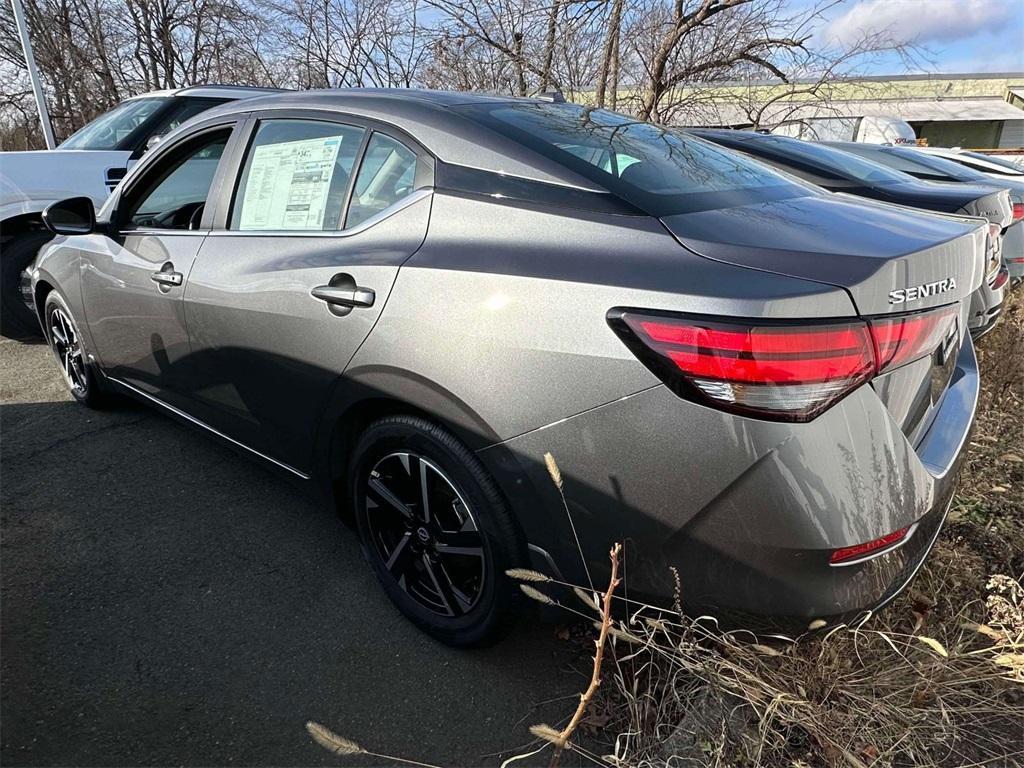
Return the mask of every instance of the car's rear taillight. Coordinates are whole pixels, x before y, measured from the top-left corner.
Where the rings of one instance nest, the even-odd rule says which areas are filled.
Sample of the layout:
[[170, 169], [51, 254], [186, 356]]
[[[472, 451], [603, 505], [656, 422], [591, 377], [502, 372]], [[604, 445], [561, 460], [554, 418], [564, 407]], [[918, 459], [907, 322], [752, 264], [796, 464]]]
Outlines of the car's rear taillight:
[[990, 279], [998, 269], [1002, 262], [1001, 246], [1002, 244], [1002, 232], [1000, 226], [991, 222], [988, 226], [988, 234], [986, 242], [986, 260], [987, 258], [986, 273]]
[[870, 319], [869, 323], [874, 341], [877, 372], [881, 373], [918, 359], [935, 351], [943, 341], [950, 336], [958, 314], [957, 306], [949, 306], [937, 310], [907, 315], [883, 316]]
[[1014, 202], [1012, 208], [1012, 218], [1013, 222], [1017, 222], [1024, 218], [1024, 202]]
[[956, 306], [932, 311], [859, 320], [825, 322], [815, 321], [739, 321], [617, 308], [609, 313], [609, 323], [634, 354], [681, 397], [732, 412], [783, 421], [808, 421], [878, 373], [913, 361], [934, 352], [949, 335], [957, 318]]

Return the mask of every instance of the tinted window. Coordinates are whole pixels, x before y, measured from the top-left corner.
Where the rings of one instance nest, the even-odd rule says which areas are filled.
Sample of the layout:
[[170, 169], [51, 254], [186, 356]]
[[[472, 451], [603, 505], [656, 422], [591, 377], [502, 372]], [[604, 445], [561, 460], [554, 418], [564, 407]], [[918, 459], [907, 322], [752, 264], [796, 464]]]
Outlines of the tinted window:
[[198, 99], [177, 97], [177, 100], [182, 102], [181, 106], [176, 109], [167, 117], [162, 120], [159, 125], [155, 126], [152, 135], [161, 136], [176, 128], [189, 119], [213, 107], [227, 102], [227, 99]]
[[360, 166], [345, 225], [347, 229], [357, 225], [387, 208], [413, 191], [415, 187], [417, 156], [401, 143], [383, 134], [374, 133], [369, 141], [365, 155]]
[[317, 121], [283, 119], [262, 121], [249, 149], [237, 190], [230, 228], [241, 230], [283, 230], [298, 231], [338, 229], [355, 162], [365, 131], [361, 128]]
[[742, 150], [758, 156], [792, 162], [797, 166], [808, 168], [828, 176], [845, 180], [853, 180], [875, 185], [902, 183], [913, 179], [905, 174], [848, 152], [810, 142], [774, 136], [744, 141], [741, 146]]
[[1008, 160], [990, 155], [968, 151], [964, 151], [959, 154], [972, 158], [996, 165], [1013, 175], [1024, 174], [1024, 165], [1018, 165]]
[[204, 135], [164, 158], [142, 178], [129, 194], [128, 212], [124, 220], [128, 228], [197, 229], [222, 153], [230, 135], [230, 128]]
[[163, 97], [134, 99], [124, 102], [110, 111], [99, 117], [75, 133], [60, 145], [60, 149], [93, 150], [112, 150], [119, 149], [122, 142], [147, 121], [155, 116], [166, 106], [169, 98]]
[[652, 215], [660, 216], [697, 210], [814, 194], [808, 187], [800, 185], [754, 161], [694, 137], [614, 113], [566, 104], [501, 103], [469, 105], [455, 108], [480, 123], [538, 153], [556, 161]]
[[922, 178], [940, 181], [989, 181], [986, 176], [954, 162], [910, 149], [903, 149], [872, 145], [863, 146], [844, 146], [843, 149], [883, 164], [896, 170]]

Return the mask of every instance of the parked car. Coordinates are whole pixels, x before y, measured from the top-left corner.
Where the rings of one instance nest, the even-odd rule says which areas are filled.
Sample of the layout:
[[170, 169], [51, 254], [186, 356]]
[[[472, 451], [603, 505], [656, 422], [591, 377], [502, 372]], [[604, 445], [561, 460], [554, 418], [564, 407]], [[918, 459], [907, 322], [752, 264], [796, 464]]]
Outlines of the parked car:
[[[43, 218], [58, 237], [41, 252], [31, 281], [42, 324], [73, 398], [90, 407], [117, 392], [151, 404], [328, 495], [358, 530], [364, 554], [399, 611], [444, 642], [465, 646], [494, 638], [513, 616], [521, 593], [504, 570], [525, 565], [584, 585], [607, 578], [609, 544], [628, 540], [629, 596], [670, 596], [677, 567], [689, 608], [787, 623], [851, 615], [884, 604], [911, 581], [937, 536], [951, 499], [978, 395], [978, 372], [967, 326], [970, 296], [982, 282], [987, 227], [976, 219], [935, 216], [826, 193], [710, 143], [618, 115], [569, 104], [445, 92], [336, 90], [286, 94], [217, 107], [172, 133], [132, 169], [97, 215], [85, 196], [50, 205]], [[568, 511], [546, 468], [548, 452], [558, 461]], [[169, 463], [147, 481], [186, 483]]]
[[892, 117], [868, 115], [832, 116], [805, 118], [784, 121], [771, 129], [772, 134], [815, 141], [846, 141], [881, 144], [916, 145], [917, 138], [913, 127], [903, 119]]
[[972, 185], [942, 185], [918, 180], [906, 174], [846, 152], [820, 144], [785, 137], [742, 131], [695, 129], [692, 133], [722, 146], [742, 152], [830, 191], [845, 193], [893, 204], [937, 212], [978, 216], [990, 222], [986, 279], [972, 300], [971, 333], [978, 337], [993, 327], [1001, 311], [1009, 275], [1003, 260], [1000, 233], [1012, 222], [1012, 205], [1007, 191]]
[[42, 225], [40, 214], [52, 202], [72, 196], [89, 196], [99, 207], [126, 172], [161, 136], [202, 111], [232, 100], [276, 92], [272, 90], [233, 86], [196, 86], [185, 88], [154, 92], [130, 98], [82, 128], [63, 142], [55, 151], [0, 152], [0, 329], [5, 335], [21, 337], [38, 336], [39, 329], [30, 305], [26, 303], [28, 282], [24, 272], [42, 244], [52, 236]]
[[1024, 178], [1024, 156], [1016, 155], [1011, 156], [1005, 155], [988, 154], [960, 148], [926, 147], [919, 147], [920, 151], [949, 159], [997, 179], [1008, 177], [1013, 178]]
[[882, 145], [871, 145], [848, 142], [838, 143], [825, 142], [830, 146], [855, 154], [925, 181], [944, 183], [965, 183], [1009, 190], [1012, 206], [1012, 223], [1001, 231], [1003, 258], [1012, 281], [1019, 282], [1024, 276], [1024, 174], [1019, 179], [1011, 176], [991, 177], [939, 155], [924, 153], [914, 149]]

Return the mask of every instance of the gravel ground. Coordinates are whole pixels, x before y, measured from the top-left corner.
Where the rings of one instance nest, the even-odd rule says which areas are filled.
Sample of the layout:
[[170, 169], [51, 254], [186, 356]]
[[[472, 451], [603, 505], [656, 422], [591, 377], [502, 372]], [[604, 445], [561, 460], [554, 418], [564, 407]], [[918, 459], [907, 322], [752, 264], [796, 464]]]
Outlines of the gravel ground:
[[525, 626], [494, 648], [477, 651], [449, 650], [418, 632], [391, 607], [361, 557], [355, 537], [325, 505], [306, 499], [291, 484], [212, 440], [139, 405], [94, 413], [70, 401], [47, 347], [0, 339], [0, 502], [2, 509], [2, 647], [0, 651], [0, 763], [12, 765], [229, 765], [359, 764], [333, 757], [310, 741], [302, 724], [314, 719], [372, 749], [446, 765], [500, 764], [498, 753], [530, 740], [527, 725], [558, 718], [573, 706], [575, 677], [557, 674], [564, 654], [549, 625]]

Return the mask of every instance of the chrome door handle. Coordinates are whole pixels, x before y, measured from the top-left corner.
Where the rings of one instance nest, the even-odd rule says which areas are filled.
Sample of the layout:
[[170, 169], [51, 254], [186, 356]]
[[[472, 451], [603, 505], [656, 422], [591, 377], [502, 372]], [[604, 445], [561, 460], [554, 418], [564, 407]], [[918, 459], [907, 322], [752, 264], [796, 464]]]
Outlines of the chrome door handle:
[[312, 289], [311, 294], [314, 297], [331, 305], [350, 308], [359, 307], [369, 307], [373, 305], [375, 300], [375, 293], [373, 289], [356, 286], [355, 287], [323, 285]]
[[183, 276], [180, 272], [166, 271], [161, 271], [151, 274], [151, 280], [161, 286], [180, 286], [183, 282]]

